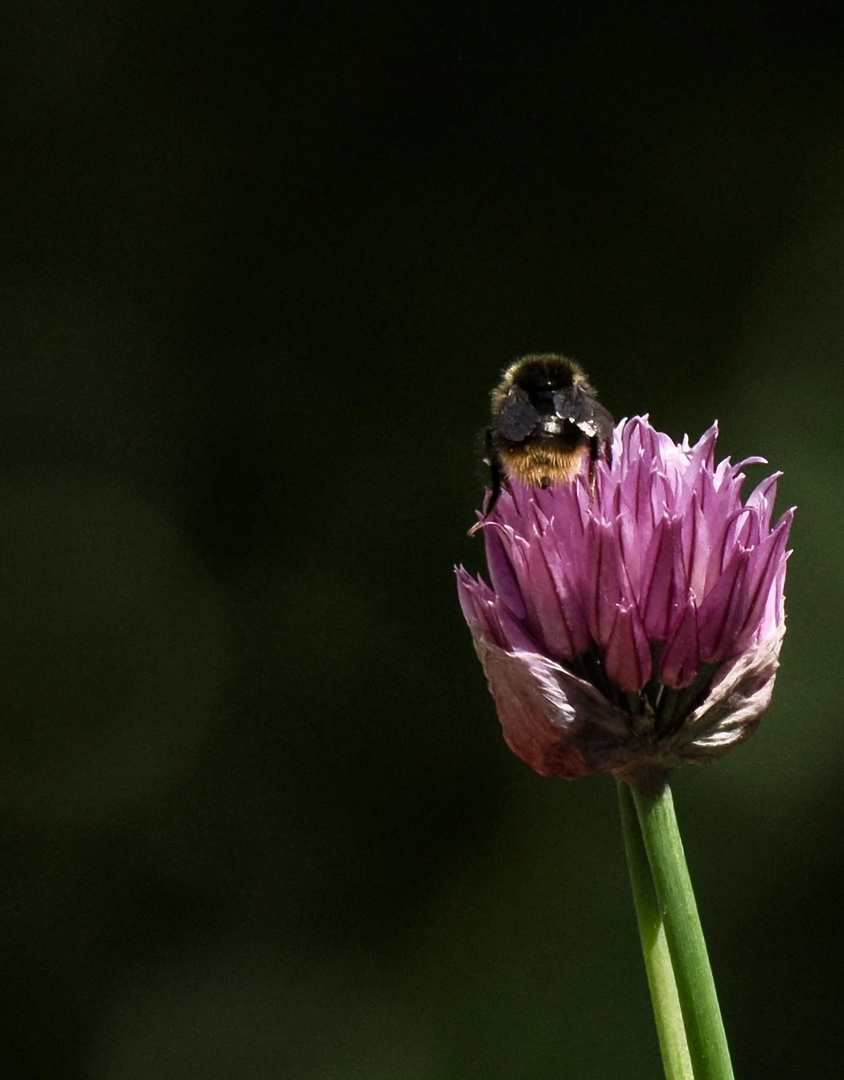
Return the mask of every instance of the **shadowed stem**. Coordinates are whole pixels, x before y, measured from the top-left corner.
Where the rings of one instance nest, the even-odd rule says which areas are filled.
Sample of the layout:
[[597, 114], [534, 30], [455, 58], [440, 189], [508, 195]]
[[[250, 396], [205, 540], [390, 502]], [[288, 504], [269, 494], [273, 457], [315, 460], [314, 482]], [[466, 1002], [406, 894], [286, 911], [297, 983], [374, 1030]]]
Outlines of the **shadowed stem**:
[[[669, 1080], [733, 1080], [733, 1073], [717, 997], [668, 783], [620, 791], [623, 826], [633, 889], [664, 1065]], [[634, 807], [639, 828], [634, 830], [630, 804]], [[642, 847], [647, 861], [642, 860]]]
[[631, 788], [619, 779], [617, 784], [623, 835], [641, 942], [666, 1080], [694, 1080], [672, 962], [646, 850], [644, 844]]

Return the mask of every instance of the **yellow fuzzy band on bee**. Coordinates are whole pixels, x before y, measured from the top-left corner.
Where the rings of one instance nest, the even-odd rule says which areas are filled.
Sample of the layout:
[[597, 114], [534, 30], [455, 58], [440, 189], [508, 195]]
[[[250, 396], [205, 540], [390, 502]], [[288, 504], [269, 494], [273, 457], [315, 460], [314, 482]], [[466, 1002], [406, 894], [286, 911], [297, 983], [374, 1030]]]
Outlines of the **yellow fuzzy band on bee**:
[[580, 446], [566, 450], [547, 445], [540, 448], [533, 444], [529, 444], [523, 447], [499, 449], [499, 457], [505, 473], [509, 476], [525, 485], [546, 487], [553, 483], [570, 482], [577, 475], [589, 453], [588, 446]]

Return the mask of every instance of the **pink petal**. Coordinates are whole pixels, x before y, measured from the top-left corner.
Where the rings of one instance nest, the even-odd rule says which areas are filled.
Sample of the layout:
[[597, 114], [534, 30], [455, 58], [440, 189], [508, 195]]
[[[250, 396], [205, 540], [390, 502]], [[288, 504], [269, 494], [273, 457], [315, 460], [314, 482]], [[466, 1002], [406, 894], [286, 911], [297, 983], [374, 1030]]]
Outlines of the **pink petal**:
[[668, 639], [660, 657], [659, 670], [660, 681], [666, 685], [679, 690], [692, 684], [697, 677], [700, 667], [700, 651], [697, 612], [694, 602], [690, 600], [683, 610], [682, 616]]
[[625, 693], [638, 693], [651, 678], [651, 650], [645, 630], [635, 605], [618, 609], [616, 619], [606, 647], [604, 664], [607, 676]]
[[714, 662], [732, 657], [731, 646], [741, 626], [746, 611], [748, 590], [747, 579], [748, 553], [738, 553], [719, 578], [715, 586], [699, 607], [698, 620], [701, 659], [706, 662]]

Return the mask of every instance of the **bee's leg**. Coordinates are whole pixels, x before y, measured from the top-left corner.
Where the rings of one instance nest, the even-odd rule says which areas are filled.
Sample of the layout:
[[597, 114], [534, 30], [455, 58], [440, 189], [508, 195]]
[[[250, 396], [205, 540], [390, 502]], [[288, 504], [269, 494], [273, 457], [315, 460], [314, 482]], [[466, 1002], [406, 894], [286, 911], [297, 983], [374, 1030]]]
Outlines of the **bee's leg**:
[[487, 462], [490, 468], [490, 496], [484, 509], [484, 517], [489, 516], [494, 509], [501, 494], [503, 478], [499, 461], [495, 448], [492, 431], [487, 428], [486, 437]]
[[486, 456], [485, 461], [490, 467], [490, 490], [483, 509], [481, 519], [469, 530], [468, 535], [472, 536], [480, 529], [484, 521], [493, 511], [502, 491], [503, 478], [502, 473], [494, 445], [492, 431], [488, 428], [485, 435]]
[[594, 498], [596, 482], [596, 464], [599, 454], [599, 444], [597, 436], [591, 436], [589, 446], [589, 463], [588, 470], [590, 494], [590, 507]]

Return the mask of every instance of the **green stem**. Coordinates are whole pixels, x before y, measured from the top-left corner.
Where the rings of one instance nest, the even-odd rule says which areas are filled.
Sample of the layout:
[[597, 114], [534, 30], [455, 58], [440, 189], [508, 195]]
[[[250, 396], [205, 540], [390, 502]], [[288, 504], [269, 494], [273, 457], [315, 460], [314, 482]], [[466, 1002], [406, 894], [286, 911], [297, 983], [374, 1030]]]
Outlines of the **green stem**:
[[669, 786], [665, 783], [657, 785], [655, 790], [644, 787], [642, 791], [632, 788], [632, 794], [662, 916], [686, 1033], [694, 1080], [733, 1080], [733, 1072], [710, 965], [681, 841]]
[[623, 835], [641, 942], [666, 1080], [694, 1080], [678, 994], [661, 912], [658, 904], [650, 867], [641, 832], [631, 789], [625, 782], [617, 781]]

